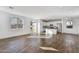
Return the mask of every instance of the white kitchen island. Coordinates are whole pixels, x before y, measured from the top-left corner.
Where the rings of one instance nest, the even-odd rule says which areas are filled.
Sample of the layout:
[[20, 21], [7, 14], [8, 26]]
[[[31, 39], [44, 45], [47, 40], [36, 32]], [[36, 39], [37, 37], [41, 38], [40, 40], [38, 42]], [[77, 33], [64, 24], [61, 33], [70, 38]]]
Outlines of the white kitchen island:
[[47, 28], [46, 31], [46, 35], [57, 34], [57, 29], [51, 29]]

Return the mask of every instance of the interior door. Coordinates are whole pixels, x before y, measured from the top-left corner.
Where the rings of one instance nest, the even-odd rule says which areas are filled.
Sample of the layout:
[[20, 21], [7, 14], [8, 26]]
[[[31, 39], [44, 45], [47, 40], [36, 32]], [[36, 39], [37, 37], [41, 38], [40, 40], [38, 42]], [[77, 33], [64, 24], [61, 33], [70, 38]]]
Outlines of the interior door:
[[58, 32], [62, 32], [62, 23], [57, 23], [58, 31]]
[[32, 33], [37, 33], [37, 23], [36, 22], [32, 22]]

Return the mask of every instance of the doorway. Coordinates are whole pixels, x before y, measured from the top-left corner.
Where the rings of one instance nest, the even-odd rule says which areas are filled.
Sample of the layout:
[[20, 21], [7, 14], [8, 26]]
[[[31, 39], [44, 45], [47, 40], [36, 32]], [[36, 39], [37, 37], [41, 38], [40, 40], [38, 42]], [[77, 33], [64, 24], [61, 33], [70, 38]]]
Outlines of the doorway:
[[38, 21], [31, 21], [31, 33], [33, 34], [40, 35], [41, 29], [41, 25], [40, 27], [41, 23], [40, 25], [40, 20], [36, 20]]
[[31, 21], [31, 32], [32, 34], [36, 34], [37, 32], [37, 23], [35, 21]]
[[62, 33], [62, 23], [57, 23], [57, 27], [58, 27], [57, 31], [61, 33]]

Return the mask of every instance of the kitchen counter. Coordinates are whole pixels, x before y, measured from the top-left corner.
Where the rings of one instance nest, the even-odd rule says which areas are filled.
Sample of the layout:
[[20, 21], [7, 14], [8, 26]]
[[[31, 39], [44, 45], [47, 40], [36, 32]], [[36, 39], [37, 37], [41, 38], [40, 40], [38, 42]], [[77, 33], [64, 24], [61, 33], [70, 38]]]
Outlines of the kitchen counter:
[[46, 29], [46, 34], [57, 34], [57, 29]]
[[48, 26], [43, 26], [43, 28], [52, 29], [57, 29], [57, 27], [55, 26], [52, 27]]

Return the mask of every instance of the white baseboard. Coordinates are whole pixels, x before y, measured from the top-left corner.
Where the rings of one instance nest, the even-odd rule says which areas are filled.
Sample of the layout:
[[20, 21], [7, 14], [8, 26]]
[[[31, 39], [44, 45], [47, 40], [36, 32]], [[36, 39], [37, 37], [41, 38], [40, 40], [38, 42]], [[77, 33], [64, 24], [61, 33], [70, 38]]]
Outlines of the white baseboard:
[[15, 35], [5, 36], [0, 37], [0, 39], [4, 39], [14, 37], [24, 35], [28, 35], [30, 33], [25, 33], [23, 34], [19, 34]]

